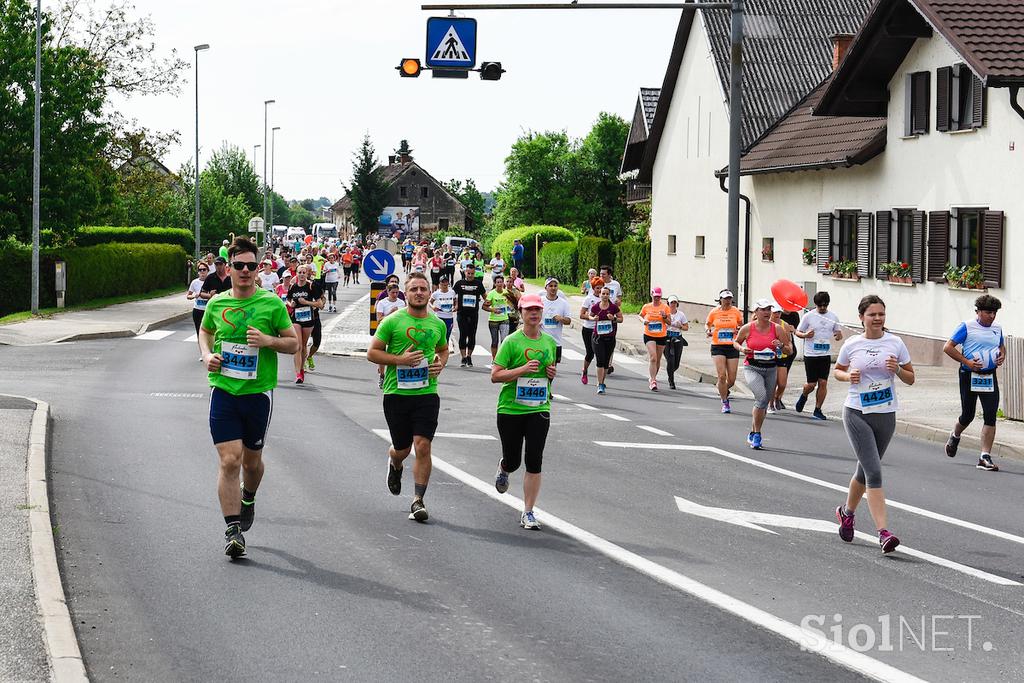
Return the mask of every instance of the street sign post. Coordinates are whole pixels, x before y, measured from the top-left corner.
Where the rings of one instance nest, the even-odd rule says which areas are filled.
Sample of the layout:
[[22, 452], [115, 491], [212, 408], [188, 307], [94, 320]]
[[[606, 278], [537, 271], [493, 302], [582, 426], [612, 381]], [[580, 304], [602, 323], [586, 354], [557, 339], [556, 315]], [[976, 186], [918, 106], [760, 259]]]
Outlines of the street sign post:
[[379, 282], [383, 281], [395, 271], [396, 263], [393, 255], [388, 251], [381, 249], [376, 249], [369, 252], [364, 256], [363, 263], [363, 268], [365, 273], [372, 282]]
[[426, 63], [429, 68], [470, 70], [476, 67], [477, 49], [477, 23], [475, 19], [451, 17], [432, 17], [427, 20]]
[[259, 233], [264, 231], [265, 224], [262, 218], [259, 217], [255, 217], [249, 220], [248, 227], [248, 233]]

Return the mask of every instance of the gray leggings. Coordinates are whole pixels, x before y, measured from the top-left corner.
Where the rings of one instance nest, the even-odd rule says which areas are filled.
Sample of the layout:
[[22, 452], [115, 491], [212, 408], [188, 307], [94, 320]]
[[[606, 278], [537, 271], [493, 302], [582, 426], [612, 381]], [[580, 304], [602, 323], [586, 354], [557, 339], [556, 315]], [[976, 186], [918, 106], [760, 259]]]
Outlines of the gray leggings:
[[745, 365], [744, 370], [747, 385], [754, 394], [755, 407], [763, 410], [767, 408], [770, 400], [774, 395], [777, 382], [777, 366], [761, 367]]
[[858, 464], [854, 476], [859, 483], [866, 484], [867, 488], [882, 488], [881, 460], [894, 434], [896, 423], [896, 416], [895, 412], [863, 414], [860, 410], [845, 407], [843, 415], [844, 426], [849, 440], [858, 460]]

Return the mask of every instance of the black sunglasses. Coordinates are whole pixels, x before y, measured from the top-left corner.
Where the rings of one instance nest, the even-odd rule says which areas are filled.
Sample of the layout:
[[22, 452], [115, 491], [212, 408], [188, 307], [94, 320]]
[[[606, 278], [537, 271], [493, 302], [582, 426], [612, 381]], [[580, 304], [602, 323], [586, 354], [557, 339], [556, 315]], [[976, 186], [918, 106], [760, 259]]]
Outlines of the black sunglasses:
[[251, 272], [255, 272], [259, 268], [259, 264], [256, 262], [247, 262], [233, 261], [231, 265], [233, 269], [237, 271], [241, 271], [245, 269]]

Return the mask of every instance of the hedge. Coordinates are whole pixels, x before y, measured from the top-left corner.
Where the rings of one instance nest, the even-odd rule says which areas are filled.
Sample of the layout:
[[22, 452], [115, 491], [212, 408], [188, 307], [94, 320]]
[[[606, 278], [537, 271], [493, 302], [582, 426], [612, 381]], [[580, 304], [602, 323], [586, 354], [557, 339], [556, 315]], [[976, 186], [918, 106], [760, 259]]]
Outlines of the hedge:
[[[54, 281], [54, 263], [59, 260], [65, 260], [68, 280], [66, 306], [84, 304], [95, 299], [127, 295], [142, 294], [180, 284], [184, 286], [188, 256], [180, 246], [165, 244], [104, 244], [86, 247], [67, 247], [42, 250], [40, 256], [40, 308], [54, 307], [56, 300]], [[0, 290], [0, 316], [31, 309], [31, 248], [7, 241], [5, 253], [11, 286]]]
[[650, 278], [650, 242], [625, 241], [614, 245], [614, 256], [615, 278], [622, 284], [624, 300], [637, 304], [648, 302], [651, 285]]
[[171, 244], [180, 246], [186, 253], [191, 254], [194, 250], [194, 235], [189, 229], [158, 227], [118, 227], [96, 226], [94, 227], [82, 227], [74, 235], [73, 240], [76, 247], [84, 247], [110, 243], [148, 243]]
[[577, 254], [578, 274], [582, 279], [590, 268], [598, 269], [602, 265], [614, 265], [614, 253], [613, 244], [609, 239], [597, 237], [583, 237], [578, 242]]
[[523, 276], [536, 276], [535, 255], [535, 240], [538, 235], [541, 245], [546, 242], [563, 242], [575, 240], [574, 234], [565, 228], [554, 226], [521, 226], [498, 233], [493, 239], [489, 253], [485, 255], [487, 261], [493, 256], [494, 252], [500, 252], [505, 262], [512, 263], [510, 258], [514, 239], [520, 239], [524, 247], [524, 259]]
[[549, 242], [540, 250], [539, 259], [539, 276], [544, 277], [554, 276], [558, 278], [561, 283], [571, 286], [576, 285], [577, 259], [577, 242]]

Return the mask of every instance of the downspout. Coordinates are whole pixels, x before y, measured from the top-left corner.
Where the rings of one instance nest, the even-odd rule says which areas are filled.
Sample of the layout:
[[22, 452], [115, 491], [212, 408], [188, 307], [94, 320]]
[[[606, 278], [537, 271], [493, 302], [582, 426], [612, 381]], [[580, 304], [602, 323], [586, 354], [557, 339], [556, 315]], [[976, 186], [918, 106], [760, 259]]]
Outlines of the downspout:
[[1010, 105], [1014, 111], [1016, 111], [1021, 118], [1024, 119], [1024, 108], [1018, 100], [1020, 86], [1011, 86], [1009, 90]]
[[[748, 322], [749, 296], [750, 258], [749, 259], [750, 239], [751, 211], [750, 198], [740, 192], [739, 197], [745, 204], [745, 215], [744, 238], [745, 252], [743, 262], [743, 275], [742, 284], [743, 288], [742, 305], [743, 317], [744, 323]], [[724, 193], [728, 193], [728, 189], [726, 186], [726, 175], [719, 176], [720, 182], [720, 187]]]

